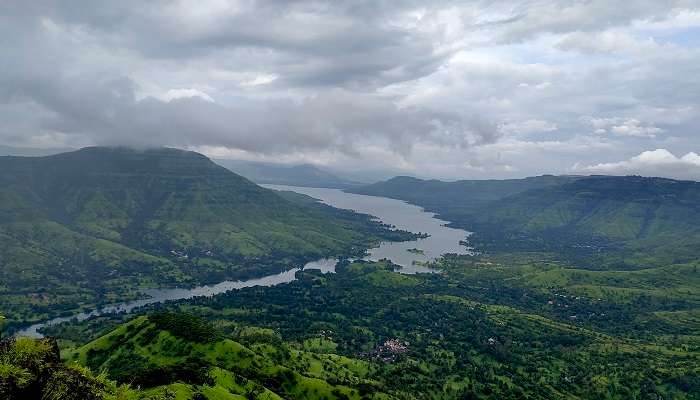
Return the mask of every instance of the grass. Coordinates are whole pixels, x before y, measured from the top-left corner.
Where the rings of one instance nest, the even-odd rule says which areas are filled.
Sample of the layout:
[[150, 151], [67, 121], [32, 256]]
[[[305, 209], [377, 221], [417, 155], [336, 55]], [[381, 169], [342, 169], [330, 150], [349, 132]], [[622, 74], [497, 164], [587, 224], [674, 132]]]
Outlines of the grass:
[[[197, 391], [209, 399], [233, 399], [253, 395], [257, 398], [278, 399], [283, 397], [318, 399], [332, 399], [337, 398], [360, 399], [359, 391], [347, 385], [370, 383], [365, 377], [370, 369], [368, 363], [322, 352], [334, 349], [331, 341], [311, 340], [297, 349], [286, 350], [285, 346], [257, 343], [249, 347], [229, 339], [222, 339], [209, 343], [195, 343], [177, 337], [166, 331], [154, 331], [155, 326], [147, 317], [142, 316], [120, 326], [111, 332], [77, 349], [65, 352], [64, 356], [67, 361], [91, 366], [99, 370], [103, 368], [109, 374], [116, 374], [117, 360], [128, 353], [147, 360], [153, 366], [175, 366], [187, 356], [197, 355], [205, 360], [212, 368], [209, 374], [214, 380], [213, 385], [195, 386], [184, 383], [175, 383], [148, 389], [147, 393], [160, 393], [171, 392], [178, 398], [187, 398]], [[269, 330], [248, 327], [241, 333], [242, 337], [257, 337], [261, 334], [271, 334]], [[282, 349], [287, 356], [279, 360]], [[344, 384], [329, 384], [329, 379]], [[388, 398], [388, 396], [376, 395], [371, 398]], [[99, 364], [95, 365], [95, 359], [99, 359]]]

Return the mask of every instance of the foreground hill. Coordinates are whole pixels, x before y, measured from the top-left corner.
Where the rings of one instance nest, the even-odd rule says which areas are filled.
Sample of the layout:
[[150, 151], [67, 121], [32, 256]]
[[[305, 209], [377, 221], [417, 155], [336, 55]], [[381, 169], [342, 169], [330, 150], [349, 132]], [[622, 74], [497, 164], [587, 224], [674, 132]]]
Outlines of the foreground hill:
[[339, 188], [347, 188], [360, 185], [359, 183], [339, 177], [332, 173], [310, 164], [293, 165], [235, 160], [217, 159], [216, 162], [236, 173], [241, 175], [254, 182], [264, 184], [273, 184], [310, 187]]
[[135, 289], [162, 284], [189, 284], [272, 273], [317, 257], [361, 252], [371, 244], [381, 240], [407, 237], [402, 233], [388, 230], [368, 217], [306, 201], [296, 202], [283, 198], [212, 162], [200, 154], [172, 149], [138, 151], [121, 148], [87, 148], [79, 151], [44, 157], [0, 157], [0, 297], [10, 320], [18, 320], [76, 306], [114, 301], [117, 296], [135, 296]]
[[[391, 398], [377, 390], [376, 383], [366, 377], [372, 366], [367, 362], [287, 346], [271, 329], [250, 328], [239, 330], [234, 340], [226, 337], [209, 323], [190, 314], [170, 313], [159, 313], [144, 317], [139, 317], [98, 339], [70, 352], [67, 357], [69, 361], [75, 361], [96, 371], [106, 371], [108, 378], [143, 389], [143, 395], [156, 395], [169, 392], [180, 398], [223, 399], [255, 398], [260, 399], [386, 399]], [[325, 377], [317, 372], [321, 368], [329, 373], [334, 370], [336, 378]]]

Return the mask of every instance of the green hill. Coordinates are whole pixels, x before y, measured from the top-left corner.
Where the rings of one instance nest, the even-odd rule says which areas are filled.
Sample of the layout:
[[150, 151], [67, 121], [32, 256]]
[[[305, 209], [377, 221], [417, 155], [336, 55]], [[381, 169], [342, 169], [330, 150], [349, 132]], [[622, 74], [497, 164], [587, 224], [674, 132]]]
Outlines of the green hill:
[[615, 265], [631, 267], [652, 264], [680, 263], [697, 259], [700, 242], [700, 183], [659, 178], [594, 176], [563, 185], [526, 191], [485, 205], [461, 221], [460, 225], [469, 226], [477, 232], [476, 238], [485, 244], [501, 248], [507, 243], [512, 247], [549, 249], [564, 252], [602, 253], [617, 260], [621, 258], [628, 260]]
[[462, 215], [469, 214], [476, 208], [489, 202], [531, 189], [540, 188], [559, 185], [573, 181], [579, 177], [572, 176], [559, 176], [545, 175], [521, 179], [497, 180], [463, 180], [451, 182], [447, 182], [436, 180], [425, 180], [404, 176], [399, 176], [386, 181], [364, 186], [349, 189], [345, 190], [352, 193], [386, 197], [407, 201], [438, 213], [444, 219], [452, 221], [459, 219]]
[[[200, 400], [261, 399], [267, 400], [296, 399], [392, 399], [376, 390], [376, 383], [365, 377], [369, 370], [369, 363], [339, 356], [313, 353], [303, 350], [290, 348], [268, 330], [252, 329], [241, 337], [250, 337], [248, 345], [218, 336], [215, 329], [209, 324], [191, 315], [162, 313], [146, 317], [139, 317], [81, 348], [64, 352], [67, 359], [62, 361], [55, 341], [51, 339], [34, 340], [26, 338], [0, 340], [0, 397], [9, 400], [39, 399], [82, 400], [90, 399], [151, 400], [195, 399]], [[335, 372], [339, 379], [351, 385], [330, 382], [311, 370], [321, 369]], [[184, 335], [182, 328], [193, 329]]]
[[[87, 366], [94, 371], [104, 371], [110, 379], [142, 389], [144, 397], [169, 391], [177, 398], [232, 399], [246, 398], [269, 399], [293, 398], [298, 399], [387, 399], [391, 397], [378, 392], [373, 381], [366, 378], [370, 366], [367, 362], [291, 348], [271, 330], [252, 328], [239, 332], [238, 337], [243, 343], [226, 338], [212, 325], [193, 315], [177, 313], [160, 313], [137, 318], [102, 337], [66, 354], [67, 361]], [[322, 365], [327, 372], [335, 371], [336, 376], [334, 384], [313, 371]]]
[[365, 216], [306, 201], [301, 202], [283, 198], [214, 163], [200, 154], [172, 149], [138, 151], [122, 148], [87, 148], [78, 151], [43, 157], [0, 157], [0, 298], [11, 320], [31, 319], [80, 306], [114, 301], [116, 297], [136, 297], [135, 289], [162, 284], [190, 284], [271, 273], [315, 258], [361, 251], [379, 240], [406, 238], [406, 233], [390, 231]]

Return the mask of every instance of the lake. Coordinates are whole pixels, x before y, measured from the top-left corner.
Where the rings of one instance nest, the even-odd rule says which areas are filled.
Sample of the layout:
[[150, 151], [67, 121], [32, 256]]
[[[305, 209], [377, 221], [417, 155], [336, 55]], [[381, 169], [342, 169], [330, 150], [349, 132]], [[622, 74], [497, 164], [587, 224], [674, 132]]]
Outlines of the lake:
[[[376, 248], [368, 250], [369, 255], [365, 259], [374, 261], [386, 258], [401, 266], [400, 273], [409, 273], [434, 272], [420, 264], [437, 258], [447, 253], [471, 254], [471, 249], [458, 243], [466, 239], [470, 233], [466, 231], [445, 226], [446, 222], [435, 218], [435, 214], [425, 211], [420, 207], [395, 199], [346, 193], [338, 189], [313, 188], [273, 185], [261, 185], [270, 189], [292, 191], [308, 195], [332, 206], [375, 216], [379, 221], [408, 231], [428, 233], [429, 237], [406, 242], [383, 242]], [[294, 268], [281, 273], [243, 281], [225, 281], [212, 285], [205, 285], [192, 288], [153, 289], [144, 291], [147, 298], [115, 304], [98, 309], [69, 316], [56, 318], [32, 325], [16, 333], [17, 336], [42, 337], [39, 331], [43, 327], [68, 321], [73, 319], [82, 320], [95, 316], [119, 312], [130, 312], [138, 307], [173, 300], [188, 299], [201, 296], [210, 296], [236, 289], [257, 286], [272, 286], [293, 281], [300, 268]], [[320, 259], [306, 264], [303, 269], [313, 269], [320, 270], [324, 273], [331, 273], [335, 271], [336, 259]]]
[[[382, 222], [407, 231], [429, 233], [429, 238], [406, 242], [382, 242], [378, 248], [370, 249], [367, 259], [375, 261], [386, 257], [404, 268], [399, 272], [406, 273], [430, 272], [430, 269], [420, 266], [419, 263], [434, 260], [444, 254], [448, 253], [471, 254], [470, 248], [460, 245], [460, 241], [466, 240], [470, 233], [463, 230], [447, 227], [446, 222], [436, 218], [434, 213], [427, 212], [420, 207], [398, 200], [381, 197], [346, 193], [339, 189], [315, 188], [275, 185], [261, 185], [271, 189], [292, 191], [308, 195], [336, 208], [349, 209], [361, 213], [373, 215]], [[415, 248], [419, 252], [409, 252]]]

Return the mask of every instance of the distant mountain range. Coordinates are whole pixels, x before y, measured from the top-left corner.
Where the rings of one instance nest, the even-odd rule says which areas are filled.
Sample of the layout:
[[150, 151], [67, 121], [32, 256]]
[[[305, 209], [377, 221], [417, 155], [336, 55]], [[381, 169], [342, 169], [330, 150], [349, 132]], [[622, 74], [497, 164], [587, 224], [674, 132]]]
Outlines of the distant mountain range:
[[578, 179], [578, 176], [560, 176], [544, 175], [546, 176], [533, 177], [522, 179], [496, 180], [463, 180], [448, 182], [433, 179], [425, 180], [407, 176], [398, 176], [383, 182], [346, 189], [348, 192], [369, 195], [393, 198], [407, 201], [433, 211], [438, 211], [444, 216], [450, 215], [453, 219], [462, 214], [470, 212], [476, 208], [489, 202], [531, 189], [560, 185]]
[[292, 165], [238, 160], [218, 159], [215, 162], [238, 174], [243, 176], [254, 182], [264, 184], [274, 184], [296, 186], [334, 188], [348, 188], [358, 186], [363, 184], [348, 179], [342, 178], [330, 172], [310, 164]]
[[7, 307], [7, 313], [19, 319], [47, 310], [100, 301], [108, 302], [115, 291], [136, 294], [132, 291], [140, 286], [189, 284], [271, 273], [316, 258], [362, 251], [370, 245], [396, 234], [365, 216], [291, 196], [282, 197], [275, 192], [261, 187], [213, 162], [201, 154], [174, 149], [138, 150], [96, 147], [44, 157], [0, 157], [0, 303]]
[[590, 268], [640, 268], [645, 266], [687, 261], [700, 258], [700, 183], [659, 178], [604, 176], [540, 176], [525, 179], [445, 182], [404, 177], [398, 177], [388, 181], [351, 189], [355, 193], [383, 196], [405, 200], [436, 212], [452, 224], [475, 232], [473, 239], [484, 249], [500, 251], [554, 251], [559, 254], [580, 259]]
[[70, 148], [40, 148], [20, 147], [6, 146], [0, 145], [0, 156], [45, 156], [57, 154], [72, 151], [76, 149]]

